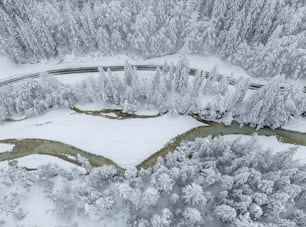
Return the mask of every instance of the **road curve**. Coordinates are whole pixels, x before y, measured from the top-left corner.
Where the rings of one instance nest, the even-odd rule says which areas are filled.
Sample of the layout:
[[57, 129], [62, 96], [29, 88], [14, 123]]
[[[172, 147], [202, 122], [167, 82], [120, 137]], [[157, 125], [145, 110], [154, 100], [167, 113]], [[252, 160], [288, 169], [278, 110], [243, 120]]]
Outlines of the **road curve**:
[[[99, 72], [99, 66], [95, 66], [91, 67], [83, 67], [69, 68], [65, 68], [45, 71], [50, 75], [58, 75], [71, 74], [92, 73]], [[17, 82], [28, 79], [34, 79], [39, 77], [41, 73], [42, 72], [37, 72], [39, 73], [33, 73], [20, 76], [15, 76], [2, 80], [0, 80], [0, 87], [1, 87]], [[237, 83], [237, 80], [233, 78], [219, 74], [214, 74], [210, 72], [201, 70], [199, 70], [202, 75], [207, 79], [213, 76], [218, 81], [225, 77], [229, 82], [229, 84], [233, 85]], [[159, 67], [162, 71], [164, 67], [163, 65], [132, 65], [132, 67], [134, 67], [139, 71], [155, 71]], [[102, 67], [105, 71], [109, 70], [115, 72], [120, 71], [124, 71], [125, 66], [121, 65], [117, 66], [104, 66]], [[253, 83], [249, 83], [249, 89], [254, 90], [256, 90], [264, 86], [261, 84]], [[198, 70], [193, 68], [189, 68], [189, 74], [190, 76], [194, 76]], [[304, 87], [304, 93], [306, 93], [306, 87]]]

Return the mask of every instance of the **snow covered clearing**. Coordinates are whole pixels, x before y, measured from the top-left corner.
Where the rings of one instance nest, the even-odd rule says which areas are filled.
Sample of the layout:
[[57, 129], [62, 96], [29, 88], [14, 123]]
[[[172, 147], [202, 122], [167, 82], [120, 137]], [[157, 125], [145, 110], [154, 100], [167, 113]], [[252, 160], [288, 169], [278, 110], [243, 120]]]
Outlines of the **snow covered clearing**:
[[227, 141], [231, 141], [235, 140], [239, 138], [242, 143], [244, 143], [253, 139], [255, 139], [262, 148], [265, 149], [271, 150], [273, 152], [279, 152], [294, 147], [298, 147], [297, 151], [293, 157], [294, 159], [306, 164], [306, 146], [296, 145], [281, 142], [274, 136], [263, 136], [255, 135], [251, 136], [241, 135], [226, 135], [222, 137]]
[[6, 144], [0, 143], [0, 153], [4, 152], [8, 152], [13, 150], [14, 146], [15, 145], [10, 144]]
[[0, 139], [17, 138], [38, 138], [59, 141], [79, 148], [83, 150], [109, 158], [123, 167], [130, 167], [136, 165], [161, 148], [174, 137], [202, 124], [189, 116], [175, 116], [165, 115], [157, 118], [143, 119], [112, 120], [101, 117], [96, 117], [83, 114], [77, 114], [70, 110], [55, 110], [47, 113], [41, 116], [30, 118], [24, 121], [5, 123], [0, 126]]

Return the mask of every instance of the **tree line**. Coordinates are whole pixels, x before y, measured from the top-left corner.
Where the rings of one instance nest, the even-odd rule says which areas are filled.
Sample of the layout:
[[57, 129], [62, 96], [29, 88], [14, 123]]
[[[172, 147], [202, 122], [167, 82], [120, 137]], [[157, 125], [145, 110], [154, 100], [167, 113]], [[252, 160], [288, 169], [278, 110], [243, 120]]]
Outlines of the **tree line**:
[[292, 119], [299, 116], [306, 111], [305, 93], [298, 85], [285, 82], [284, 76], [277, 76], [257, 91], [248, 90], [249, 82], [241, 77], [235, 85], [229, 85], [228, 79], [224, 77], [220, 80], [216, 68], [207, 79], [198, 70], [194, 77], [189, 76], [189, 63], [187, 58], [181, 58], [176, 65], [164, 63], [163, 70], [158, 68], [153, 76], [142, 75], [132, 66], [127, 61], [123, 74], [115, 74], [109, 70], [105, 71], [100, 66], [98, 75], [89, 77], [72, 86], [62, 83], [55, 78], [43, 72], [39, 79], [32, 79], [0, 88], [0, 120], [7, 120], [17, 115], [22, 116], [29, 116], [38, 115], [54, 108], [72, 107], [77, 104], [92, 103], [98, 104], [103, 108], [119, 108], [128, 113], [133, 113], [142, 109], [157, 110], [162, 114], [166, 113], [190, 115], [195, 115], [203, 119], [217, 121], [230, 125], [233, 120], [258, 128], [266, 126], [273, 128], [277, 128], [282, 126]]
[[135, 53], [147, 57], [154, 57], [174, 53], [182, 49], [187, 53], [215, 54], [246, 69], [252, 76], [269, 77], [284, 73], [289, 78], [305, 78], [306, 73], [304, 64], [306, 57], [305, 25], [306, 11], [304, 0], [249, 0], [241, 1], [213, 0], [193, 0], [189, 1], [181, 0], [100, 0], [96, 1], [86, 0], [58, 0], [52, 1], [0, 0], [0, 51], [20, 63], [35, 62], [48, 58], [62, 56], [68, 53], [82, 54], [90, 52], [98, 52], [104, 55], [109, 55], [119, 53]]

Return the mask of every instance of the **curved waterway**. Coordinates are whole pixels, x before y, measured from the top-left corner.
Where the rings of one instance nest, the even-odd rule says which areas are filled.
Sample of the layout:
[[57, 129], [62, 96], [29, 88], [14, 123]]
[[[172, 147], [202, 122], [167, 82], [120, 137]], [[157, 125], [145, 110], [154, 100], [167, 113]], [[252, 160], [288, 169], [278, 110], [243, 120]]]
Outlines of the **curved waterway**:
[[257, 130], [251, 127], [245, 126], [241, 127], [241, 125], [235, 122], [230, 126], [226, 126], [222, 124], [214, 122], [208, 122], [203, 120], [202, 122], [207, 124], [209, 126], [201, 126], [190, 130], [178, 136], [172, 140], [163, 148], [157, 152], [152, 155], [137, 166], [138, 169], [143, 168], [147, 168], [154, 165], [158, 157], [165, 157], [167, 153], [168, 153], [174, 150], [179, 146], [182, 141], [194, 140], [197, 138], [202, 138], [210, 136], [214, 137], [219, 136], [235, 134], [238, 135], [251, 135], [255, 133], [259, 135], [266, 136], [276, 136], [279, 141], [285, 143], [296, 145], [302, 145], [306, 146], [306, 133], [299, 132], [282, 129], [281, 128], [273, 130], [269, 128], [264, 128]]
[[[167, 153], [175, 150], [177, 146], [179, 146], [182, 141], [191, 140], [198, 138], [202, 138], [210, 136], [214, 137], [233, 134], [244, 135], [251, 135], [255, 133], [265, 136], [276, 136], [280, 142], [298, 145], [302, 145], [306, 146], [306, 133], [299, 132], [282, 129], [277, 129], [273, 130], [269, 128], [265, 128], [257, 130], [253, 128], [246, 126], [241, 127], [238, 123], [234, 122], [231, 126], [226, 126], [222, 124], [214, 122], [209, 122], [202, 120], [196, 119], [206, 124], [202, 126], [192, 129], [174, 138], [160, 150], [149, 157], [137, 166], [138, 169], [143, 168], [148, 168], [154, 165], [159, 156], [165, 157]], [[0, 143], [15, 145], [12, 151], [0, 153], [0, 161], [11, 160], [33, 154], [41, 154], [54, 156], [75, 164], [80, 165], [77, 159], [78, 154], [88, 159], [91, 165], [94, 167], [105, 165], [112, 165], [117, 168], [120, 173], [125, 170], [108, 158], [90, 153], [69, 145], [60, 142], [40, 139], [25, 139], [21, 140], [11, 139], [0, 140]], [[115, 120], [121, 120], [129, 118], [144, 118], [157, 117], [161, 115], [146, 116], [130, 115], [124, 114], [118, 110], [110, 111], [112, 110], [102, 111], [85, 111], [78, 109], [74, 109], [76, 113], [82, 114], [90, 114], [95, 116], [108, 117], [110, 113], [115, 113], [111, 117]]]

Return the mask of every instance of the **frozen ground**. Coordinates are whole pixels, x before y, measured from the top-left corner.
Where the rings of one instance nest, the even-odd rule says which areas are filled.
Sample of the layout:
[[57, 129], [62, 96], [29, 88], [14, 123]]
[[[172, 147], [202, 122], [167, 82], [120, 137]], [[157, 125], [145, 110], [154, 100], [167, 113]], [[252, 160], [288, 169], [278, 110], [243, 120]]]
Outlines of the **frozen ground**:
[[203, 125], [189, 116], [174, 116], [166, 115], [157, 118], [141, 119], [114, 120], [82, 114], [77, 114], [70, 110], [55, 110], [40, 116], [31, 118], [24, 121], [4, 123], [0, 127], [0, 139], [17, 138], [35, 138], [48, 139], [58, 141], [75, 146], [86, 151], [107, 157], [123, 167], [130, 167], [136, 165], [161, 148], [174, 137], [195, 127]]
[[[227, 141], [232, 141], [239, 138], [241, 142], [245, 142], [253, 139], [257, 140], [259, 145], [261, 145], [263, 149], [268, 149], [272, 151], [273, 152], [279, 152], [295, 146], [296, 145], [285, 143], [279, 142], [277, 138], [274, 136], [260, 136], [256, 135], [252, 136], [240, 135], [226, 135], [222, 137]], [[299, 148], [293, 158], [300, 161], [301, 163], [306, 164], [306, 146], [296, 146]]]

